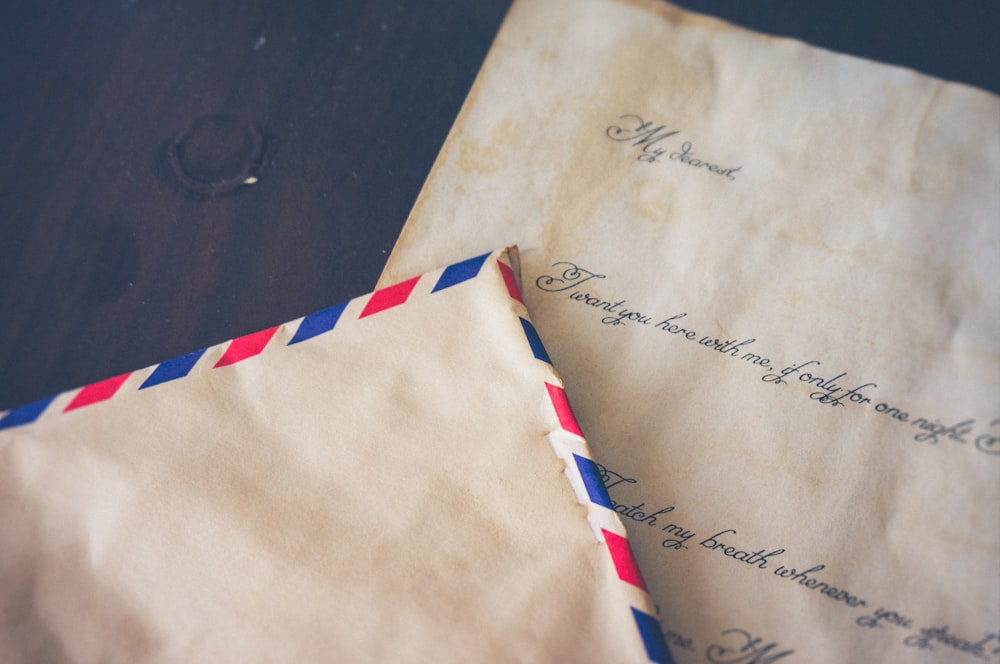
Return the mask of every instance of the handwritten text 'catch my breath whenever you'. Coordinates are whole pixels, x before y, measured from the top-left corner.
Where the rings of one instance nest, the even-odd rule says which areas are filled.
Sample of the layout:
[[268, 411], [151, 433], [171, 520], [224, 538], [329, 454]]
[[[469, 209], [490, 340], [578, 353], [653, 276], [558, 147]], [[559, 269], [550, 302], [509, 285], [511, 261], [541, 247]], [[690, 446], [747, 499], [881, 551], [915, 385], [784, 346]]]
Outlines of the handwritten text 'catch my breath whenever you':
[[[877, 604], [871, 600], [869, 589], [847, 589], [837, 579], [842, 575], [822, 562], [810, 561], [805, 564], [790, 559], [794, 554], [783, 546], [763, 545], [741, 528], [712, 526], [707, 529], [710, 535], [701, 534], [702, 528], [690, 521], [698, 519], [672, 504], [653, 502], [663, 506], [652, 513], [646, 506], [649, 496], [642, 497], [643, 488], [636, 478], [597, 463], [597, 468], [615, 511], [624, 519], [631, 535], [640, 538], [653, 537], [659, 540], [663, 552], [699, 552], [693, 555], [710, 556], [723, 563], [732, 571], [741, 570], [789, 587], [795, 587], [821, 602], [845, 612], [857, 627], [879, 631], [909, 648], [958, 655], [985, 662], [996, 662], [1000, 652], [1000, 631], [978, 631], [966, 626], [931, 624], [920, 627], [912, 612]], [[776, 643], [767, 651], [780, 650], [772, 658], [720, 659], [707, 656], [708, 661], [719, 664], [772, 662], [795, 651], [781, 651]], [[692, 637], [666, 630], [671, 646], [694, 652], [699, 646]], [[719, 652], [717, 644], [708, 647], [708, 653]], [[687, 553], [669, 555], [692, 555]]]

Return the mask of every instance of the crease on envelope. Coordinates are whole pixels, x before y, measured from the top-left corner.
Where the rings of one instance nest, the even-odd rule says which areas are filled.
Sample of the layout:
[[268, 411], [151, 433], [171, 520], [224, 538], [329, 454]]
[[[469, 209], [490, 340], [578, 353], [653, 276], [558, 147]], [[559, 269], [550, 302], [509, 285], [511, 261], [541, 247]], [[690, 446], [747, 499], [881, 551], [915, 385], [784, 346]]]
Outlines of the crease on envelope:
[[[1000, 348], [1000, 100], [991, 93], [753, 32], [651, 0], [517, 0], [512, 7], [404, 228], [381, 279], [385, 282], [490, 246], [519, 245], [526, 303], [571, 398], [615, 510], [621, 515], [677, 661], [779, 660], [807, 662], [1000, 660]], [[751, 566], [744, 561], [757, 550], [768, 557]]]
[[512, 255], [505, 250], [482, 255], [393, 285], [300, 319], [6, 412], [0, 416], [0, 655], [4, 662], [138, 661], [672, 661], [621, 523], [602, 494], [584, 489], [594, 465], [556, 373], [521, 301]]

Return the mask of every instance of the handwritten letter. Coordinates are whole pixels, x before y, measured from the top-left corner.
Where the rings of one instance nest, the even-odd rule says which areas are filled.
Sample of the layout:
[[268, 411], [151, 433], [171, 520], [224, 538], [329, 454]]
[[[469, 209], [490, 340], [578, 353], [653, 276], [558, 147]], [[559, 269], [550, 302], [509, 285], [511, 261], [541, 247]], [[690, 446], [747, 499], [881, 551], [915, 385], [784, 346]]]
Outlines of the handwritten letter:
[[992, 94], [783, 40], [767, 38], [651, 0], [522, 0], [516, 2], [410, 219], [383, 278], [386, 284], [455, 258], [512, 242], [520, 246], [525, 298], [602, 468], [612, 504], [628, 527], [674, 657], [680, 662], [1000, 661], [1000, 196], [1000, 103]]

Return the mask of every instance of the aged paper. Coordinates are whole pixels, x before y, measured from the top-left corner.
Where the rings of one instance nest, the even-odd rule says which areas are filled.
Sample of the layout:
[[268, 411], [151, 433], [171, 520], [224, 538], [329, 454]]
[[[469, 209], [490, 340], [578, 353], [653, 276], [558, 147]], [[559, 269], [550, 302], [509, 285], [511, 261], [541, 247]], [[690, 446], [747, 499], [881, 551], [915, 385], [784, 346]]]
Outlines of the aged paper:
[[519, 244], [526, 302], [561, 373], [650, 585], [673, 656], [680, 662], [1000, 662], [1000, 200], [1000, 104], [995, 96], [975, 89], [757, 34], [650, 0], [519, 0], [515, 4], [412, 213], [383, 278], [390, 282], [491, 245]]
[[525, 311], [505, 252], [481, 255], [286, 324], [7, 412], [0, 417], [0, 657], [5, 663], [66, 662], [669, 662], [654, 611], [618, 517], [600, 488], [600, 476], [568, 407], [563, 389]]

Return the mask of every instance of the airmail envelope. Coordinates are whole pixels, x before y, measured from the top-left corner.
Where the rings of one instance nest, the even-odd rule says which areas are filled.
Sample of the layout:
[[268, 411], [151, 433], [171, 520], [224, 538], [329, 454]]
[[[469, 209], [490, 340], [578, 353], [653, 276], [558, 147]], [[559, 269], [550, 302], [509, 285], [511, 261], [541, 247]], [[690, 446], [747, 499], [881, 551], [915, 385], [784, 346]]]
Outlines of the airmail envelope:
[[671, 661], [641, 575], [556, 374], [521, 302], [510, 252], [503, 251], [474, 258], [385, 288], [304, 318], [0, 414], [0, 660], [4, 662], [473, 662], [606, 662]]

